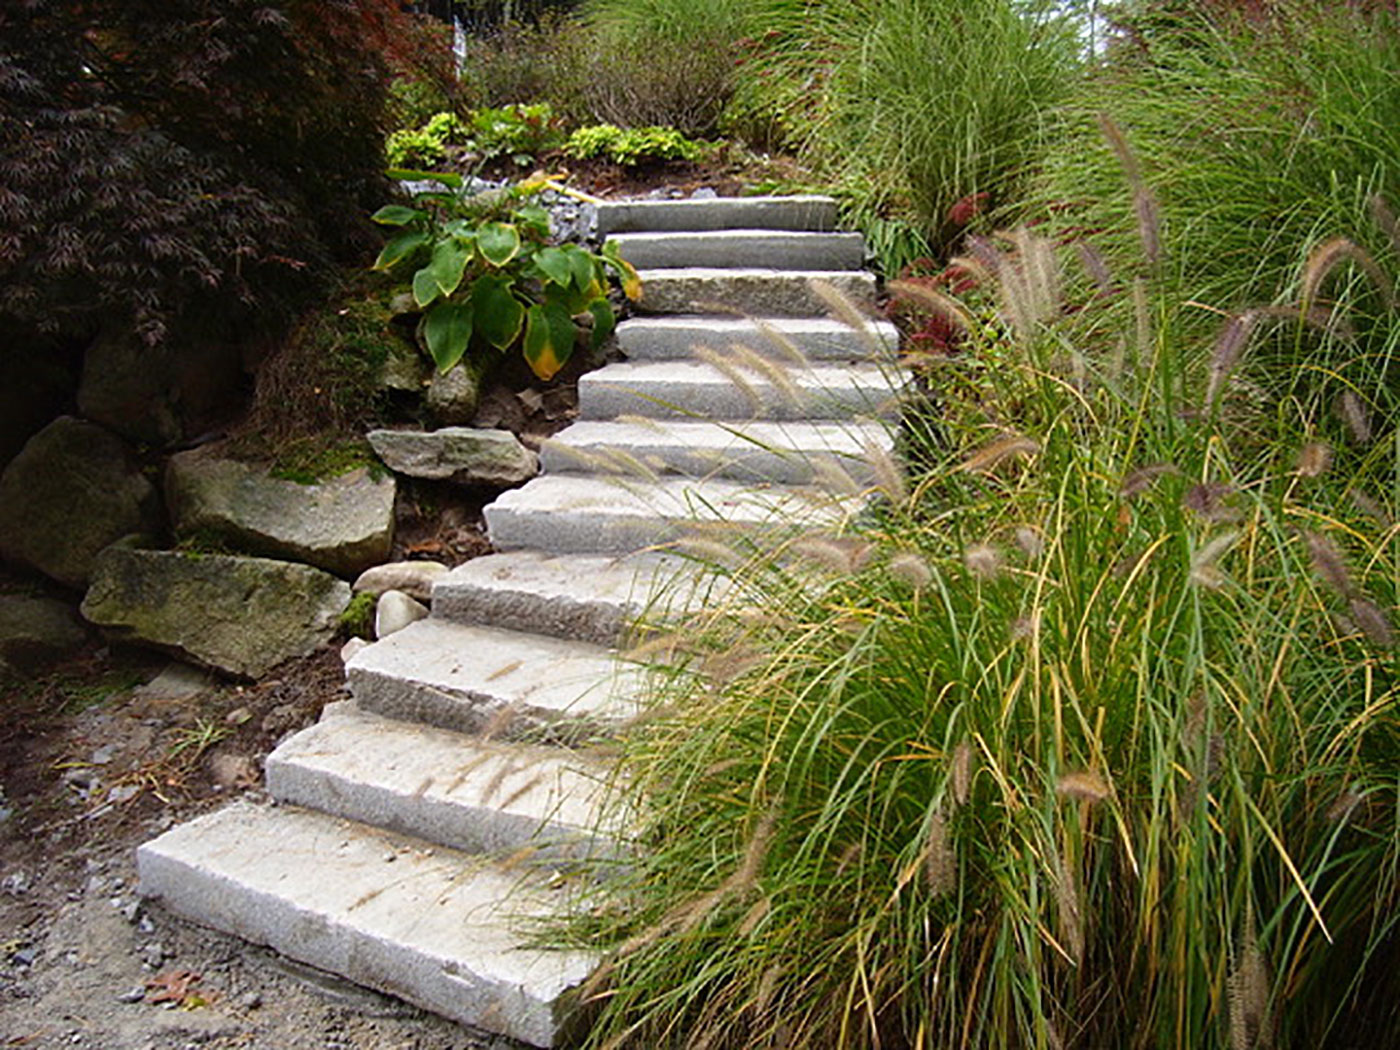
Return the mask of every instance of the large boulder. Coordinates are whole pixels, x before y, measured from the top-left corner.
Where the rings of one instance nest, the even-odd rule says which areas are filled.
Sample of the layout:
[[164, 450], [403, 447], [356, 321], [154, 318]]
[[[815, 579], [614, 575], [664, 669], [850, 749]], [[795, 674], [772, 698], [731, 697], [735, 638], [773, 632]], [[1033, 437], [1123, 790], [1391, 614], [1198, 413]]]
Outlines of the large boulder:
[[0, 595], [0, 671], [7, 668], [19, 671], [31, 670], [60, 658], [83, 644], [86, 634], [67, 604], [52, 599], [13, 595]]
[[84, 417], [100, 423], [131, 440], [157, 446], [169, 444], [194, 433], [225, 412], [241, 391], [243, 374], [240, 355], [235, 345], [208, 340], [151, 347], [129, 332], [101, 335], [86, 349], [77, 396], [78, 407]]
[[352, 594], [348, 584], [316, 568], [269, 559], [145, 550], [118, 544], [103, 552], [96, 563], [92, 584], [82, 605], [82, 614], [114, 638], [151, 647], [205, 667], [247, 678], [259, 678], [281, 661], [309, 653], [332, 637]]
[[250, 553], [305, 562], [340, 575], [353, 575], [388, 558], [393, 535], [395, 483], [392, 477], [375, 477], [365, 468], [309, 485], [273, 477], [266, 468], [222, 458], [205, 448], [172, 455], [166, 471], [166, 499], [177, 536], [217, 541]]
[[391, 470], [410, 477], [503, 487], [521, 484], [538, 474], [538, 458], [509, 431], [450, 427], [434, 431], [378, 430], [369, 432], [368, 439], [377, 454]]
[[0, 475], [0, 556], [35, 569], [70, 587], [85, 587], [97, 554], [122, 536], [153, 527], [156, 491], [131, 459], [125, 443], [102, 427], [70, 417], [59, 417], [33, 437]]

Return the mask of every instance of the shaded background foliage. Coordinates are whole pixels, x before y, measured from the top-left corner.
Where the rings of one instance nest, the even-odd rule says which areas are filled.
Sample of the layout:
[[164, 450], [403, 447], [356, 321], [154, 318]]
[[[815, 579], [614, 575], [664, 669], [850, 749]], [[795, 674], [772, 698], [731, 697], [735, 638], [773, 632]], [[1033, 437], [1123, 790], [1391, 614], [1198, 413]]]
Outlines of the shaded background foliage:
[[389, 72], [397, 64], [444, 82], [451, 76], [447, 48], [433, 45], [423, 24], [387, 0], [31, 0], [0, 9], [0, 264], [0, 356], [19, 344], [19, 333], [49, 332], [82, 343], [101, 330], [135, 329], [150, 346], [199, 329], [249, 333], [285, 324], [336, 262], [353, 259], [373, 243], [363, 215], [383, 198], [382, 127]]

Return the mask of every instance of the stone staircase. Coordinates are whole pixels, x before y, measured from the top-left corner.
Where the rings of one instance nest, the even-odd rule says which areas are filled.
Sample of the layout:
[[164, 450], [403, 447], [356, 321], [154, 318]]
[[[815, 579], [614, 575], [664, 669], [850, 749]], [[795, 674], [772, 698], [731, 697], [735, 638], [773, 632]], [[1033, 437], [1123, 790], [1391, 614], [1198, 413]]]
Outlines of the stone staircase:
[[599, 806], [611, 769], [596, 744], [636, 715], [646, 672], [614, 650], [632, 621], [702, 604], [713, 581], [674, 550], [697, 528], [721, 531], [836, 526], [851, 507], [812, 485], [826, 463], [858, 481], [869, 476], [869, 449], [889, 450], [899, 377], [886, 358], [896, 334], [883, 322], [859, 329], [823, 317], [830, 306], [811, 282], [821, 280], [858, 304], [872, 301], [874, 278], [861, 270], [860, 236], [833, 232], [833, 202], [811, 197], [608, 204], [599, 207], [599, 224], [642, 272], [641, 316], [620, 324], [617, 337], [628, 359], [583, 377], [578, 421], [549, 442], [542, 475], [485, 509], [495, 553], [455, 568], [434, 590], [431, 616], [360, 651], [346, 665], [352, 701], [329, 707], [320, 722], [284, 742], [266, 761], [266, 783], [275, 805], [236, 804], [172, 830], [138, 850], [141, 890], [175, 912], [468, 1024], [544, 1048], [564, 1039], [570, 996], [598, 962], [591, 954], [523, 948], [522, 923], [562, 907], [570, 862], [624, 851], [625, 820]]

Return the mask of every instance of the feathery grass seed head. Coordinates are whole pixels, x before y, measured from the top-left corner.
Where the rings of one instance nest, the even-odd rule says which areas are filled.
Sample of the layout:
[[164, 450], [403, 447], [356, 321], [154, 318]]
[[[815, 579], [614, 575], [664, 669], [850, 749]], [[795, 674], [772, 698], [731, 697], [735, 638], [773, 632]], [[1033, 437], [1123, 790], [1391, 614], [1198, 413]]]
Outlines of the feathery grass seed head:
[[1321, 476], [1329, 469], [1332, 459], [1332, 449], [1324, 443], [1318, 442], [1309, 442], [1299, 451], [1296, 463], [1296, 471], [1299, 476], [1312, 478]]
[[965, 549], [963, 555], [963, 563], [970, 575], [979, 580], [993, 580], [999, 575], [1001, 567], [1001, 556], [995, 548], [986, 544], [972, 544]]
[[933, 572], [925, 559], [911, 552], [900, 552], [891, 558], [888, 565], [889, 572], [897, 579], [915, 588], [926, 586], [933, 580]]

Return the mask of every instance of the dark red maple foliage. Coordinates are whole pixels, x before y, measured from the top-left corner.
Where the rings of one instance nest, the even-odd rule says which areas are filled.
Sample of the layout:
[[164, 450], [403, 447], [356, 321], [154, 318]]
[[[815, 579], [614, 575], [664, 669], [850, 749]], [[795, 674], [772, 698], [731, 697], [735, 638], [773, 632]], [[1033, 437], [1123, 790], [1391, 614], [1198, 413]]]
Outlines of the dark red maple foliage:
[[382, 125], [391, 68], [408, 66], [444, 77], [450, 52], [395, 0], [9, 0], [0, 7], [0, 333], [45, 329], [84, 339], [102, 329], [125, 328], [156, 344], [196, 324], [221, 327], [223, 335], [288, 318], [334, 261], [350, 259], [370, 243], [363, 216], [383, 199]]

